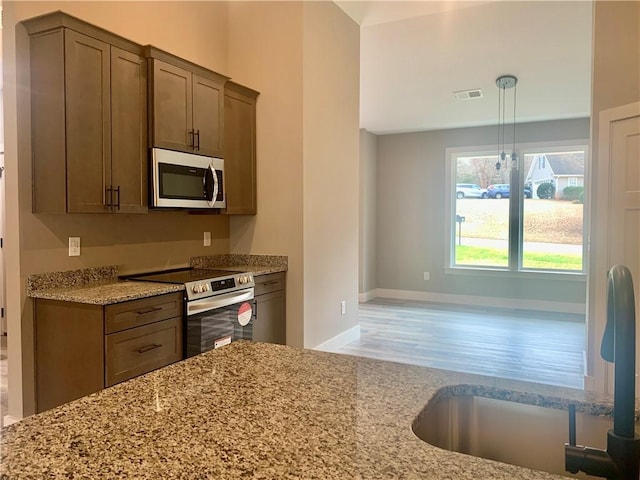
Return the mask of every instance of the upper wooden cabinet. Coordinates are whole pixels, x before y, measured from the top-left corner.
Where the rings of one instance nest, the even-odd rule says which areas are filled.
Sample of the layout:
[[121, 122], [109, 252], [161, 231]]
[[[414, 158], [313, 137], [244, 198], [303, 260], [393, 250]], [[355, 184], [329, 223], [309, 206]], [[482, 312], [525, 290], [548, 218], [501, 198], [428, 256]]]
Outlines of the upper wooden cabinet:
[[142, 47], [63, 13], [57, 12], [22, 22], [30, 36], [31, 123], [33, 170], [33, 212], [38, 213], [143, 213], [147, 211], [148, 194], [147, 161], [147, 69]]
[[226, 77], [152, 47], [148, 46], [146, 51], [150, 64], [150, 86], [149, 90], [151, 97], [149, 104], [150, 134], [151, 142], [154, 147], [163, 148], [214, 157], [223, 157], [224, 125], [224, 108], [223, 99]]
[[257, 214], [256, 169], [256, 105], [258, 92], [233, 82], [229, 81], [225, 85], [224, 112], [224, 121], [225, 125], [224, 136], [225, 182], [227, 194], [227, 205], [225, 213], [230, 214]]

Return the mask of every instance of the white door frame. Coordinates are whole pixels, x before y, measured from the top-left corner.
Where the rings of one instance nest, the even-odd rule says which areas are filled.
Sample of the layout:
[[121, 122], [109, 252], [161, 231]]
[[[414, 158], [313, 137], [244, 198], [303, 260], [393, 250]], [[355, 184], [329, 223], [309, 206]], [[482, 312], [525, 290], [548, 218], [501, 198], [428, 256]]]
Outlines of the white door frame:
[[[611, 177], [612, 162], [611, 153], [611, 125], [615, 122], [635, 117], [640, 115], [640, 101], [629, 104], [601, 111], [599, 115], [598, 150], [598, 155], [594, 171], [598, 182], [595, 194], [596, 215], [598, 227], [592, 232], [593, 236], [590, 243], [590, 257], [594, 268], [590, 272], [589, 281], [594, 283], [593, 298], [589, 298], [587, 302], [593, 302], [593, 308], [588, 308], [592, 316], [588, 319], [589, 329], [593, 329], [593, 335], [589, 335], [590, 342], [587, 346], [587, 355], [594, 359], [592, 376], [585, 376], [585, 389], [602, 392], [613, 393], [613, 368], [600, 357], [600, 343], [606, 322], [607, 310], [606, 306], [607, 286], [607, 273], [612, 261], [611, 222], [610, 214], [612, 192]], [[640, 387], [637, 382], [636, 389]]]

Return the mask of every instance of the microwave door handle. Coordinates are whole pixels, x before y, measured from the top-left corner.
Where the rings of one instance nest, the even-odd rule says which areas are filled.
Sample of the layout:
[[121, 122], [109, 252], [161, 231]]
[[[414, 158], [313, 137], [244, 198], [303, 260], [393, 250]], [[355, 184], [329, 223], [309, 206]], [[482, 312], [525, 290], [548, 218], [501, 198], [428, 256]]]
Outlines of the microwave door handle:
[[210, 201], [212, 206], [217, 200], [218, 195], [219, 191], [219, 182], [217, 174], [215, 169], [213, 166], [209, 166], [212, 173], [214, 182], [214, 186], [212, 199]]
[[232, 305], [243, 301], [252, 300], [254, 297], [254, 291], [253, 287], [239, 292], [233, 292], [195, 301], [189, 302], [187, 308], [187, 315], [191, 315]]
[[215, 171], [211, 165], [205, 171], [205, 175], [203, 179], [203, 191], [205, 199], [211, 207], [213, 206], [217, 193], [217, 178], [215, 174]]

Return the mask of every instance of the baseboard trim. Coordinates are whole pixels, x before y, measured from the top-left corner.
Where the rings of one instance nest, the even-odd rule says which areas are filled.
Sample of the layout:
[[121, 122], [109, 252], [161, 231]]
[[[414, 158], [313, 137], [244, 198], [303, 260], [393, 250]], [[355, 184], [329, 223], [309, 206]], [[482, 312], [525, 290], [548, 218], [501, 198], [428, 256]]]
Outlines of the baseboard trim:
[[367, 292], [359, 293], [358, 298], [360, 303], [363, 303], [368, 301], [376, 297], [376, 289]]
[[313, 348], [315, 350], [334, 353], [341, 348], [352, 342], [360, 339], [361, 332], [360, 325], [357, 325], [337, 335]]
[[5, 415], [3, 418], [3, 427], [19, 422], [22, 419], [9, 415]]
[[471, 306], [494, 307], [511, 308], [525, 310], [533, 310], [560, 313], [567, 313], [584, 315], [586, 311], [586, 305], [567, 302], [562, 302], [506, 298], [462, 295], [440, 293], [419, 291], [412, 291], [389, 289], [375, 289], [373, 296], [368, 299], [375, 298], [388, 298], [460, 305]]

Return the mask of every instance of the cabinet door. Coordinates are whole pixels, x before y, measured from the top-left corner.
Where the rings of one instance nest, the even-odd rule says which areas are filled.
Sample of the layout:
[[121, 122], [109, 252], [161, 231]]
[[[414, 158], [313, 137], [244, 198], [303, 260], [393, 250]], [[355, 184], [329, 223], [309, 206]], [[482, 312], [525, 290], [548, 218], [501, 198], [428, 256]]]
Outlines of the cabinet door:
[[255, 297], [257, 310], [253, 328], [253, 340], [261, 342], [286, 344], [286, 311], [285, 290], [281, 290]]
[[218, 157], [222, 156], [223, 128], [223, 85], [210, 79], [193, 74], [193, 127], [196, 131], [195, 148], [195, 152], [202, 155]]
[[188, 71], [153, 58], [152, 98], [152, 145], [156, 147], [188, 152], [192, 152], [193, 137], [192, 96], [192, 74]]
[[37, 413], [101, 390], [104, 386], [103, 311], [101, 306], [37, 299], [35, 305], [35, 344]]
[[33, 205], [33, 213], [67, 213], [66, 178], [66, 141], [64, 79], [64, 32], [62, 28], [41, 34], [33, 35], [30, 40], [31, 98], [31, 126]]
[[225, 214], [256, 214], [257, 209], [256, 188], [256, 97], [229, 90], [225, 93], [224, 108], [224, 121], [225, 125], [224, 136], [225, 184], [227, 195], [227, 204]]
[[147, 75], [145, 58], [112, 46], [111, 51], [111, 98], [112, 120], [112, 156], [111, 160], [113, 197], [114, 204], [113, 211], [117, 213], [147, 213], [148, 198], [147, 159]]
[[67, 175], [67, 212], [72, 213], [105, 213], [109, 211], [106, 187], [111, 184], [110, 85], [110, 45], [71, 30], [65, 30], [65, 64]]

